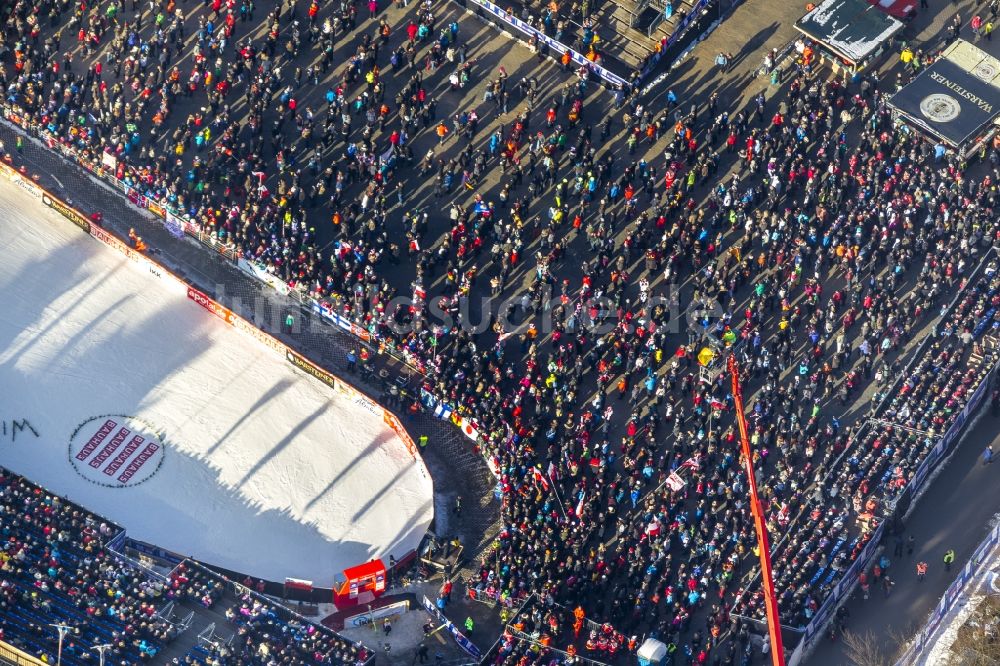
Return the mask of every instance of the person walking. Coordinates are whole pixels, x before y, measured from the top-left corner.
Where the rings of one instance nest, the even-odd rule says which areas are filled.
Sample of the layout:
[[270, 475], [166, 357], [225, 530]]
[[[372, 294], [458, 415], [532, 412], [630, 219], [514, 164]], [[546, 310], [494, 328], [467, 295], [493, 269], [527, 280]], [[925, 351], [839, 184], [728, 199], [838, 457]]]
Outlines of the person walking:
[[904, 541], [902, 535], [900, 535], [895, 538], [894, 546], [894, 550], [893, 557], [902, 557], [903, 555]]
[[918, 581], [923, 581], [926, 575], [928, 566], [926, 562], [922, 561], [916, 565], [916, 570]]
[[418, 648], [416, 655], [419, 660], [420, 664], [426, 663], [428, 659], [428, 650], [427, 646], [423, 643], [421, 643]]
[[984, 465], [991, 464], [993, 457], [993, 453], [992, 444], [988, 444], [982, 455]]
[[455, 500], [454, 509], [454, 513], [459, 516], [461, 515], [462, 504], [462, 500], [461, 496], [457, 496]]
[[955, 559], [955, 551], [952, 549], [950, 549], [944, 554], [943, 561], [946, 571], [950, 571], [950, 568]]
[[464, 625], [467, 635], [471, 635], [473, 631], [474, 627], [474, 622], [471, 616], [467, 616]]
[[895, 583], [891, 579], [888, 575], [884, 575], [882, 579], [882, 585], [884, 593], [885, 598], [888, 598], [890, 596], [891, 590]]
[[912, 556], [914, 552], [915, 546], [915, 537], [911, 534], [907, 540], [907, 556]]

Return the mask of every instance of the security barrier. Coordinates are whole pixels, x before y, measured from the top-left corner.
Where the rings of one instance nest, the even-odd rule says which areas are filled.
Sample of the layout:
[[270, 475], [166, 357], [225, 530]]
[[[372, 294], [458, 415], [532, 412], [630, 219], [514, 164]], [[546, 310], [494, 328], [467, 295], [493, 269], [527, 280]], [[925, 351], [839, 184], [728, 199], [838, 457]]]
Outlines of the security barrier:
[[1000, 524], [996, 524], [976, 550], [971, 559], [967, 562], [958, 578], [954, 581], [945, 592], [924, 626], [915, 638], [901, 658], [896, 662], [896, 666], [904, 666], [915, 663], [923, 651], [931, 646], [931, 639], [942, 621], [954, 607], [964, 589], [971, 580], [979, 575], [988, 555], [1000, 542]]
[[16, 666], [51, 666], [40, 660], [4, 642], [0, 641], [0, 663], [10, 664]]
[[[878, 526], [862, 552], [841, 579], [807, 626], [803, 638], [788, 660], [789, 666], [796, 666], [815, 645], [816, 640], [820, 638], [827, 623], [841, 604], [845, 602], [857, 583], [861, 573], [867, 569], [876, 557], [886, 523], [882, 521]], [[913, 498], [919, 493], [932, 471], [945, 457], [955, 443], [959, 441], [962, 432], [972, 416], [982, 404], [999, 366], [994, 366], [984, 377], [959, 415], [916, 470], [904, 493]], [[948, 599], [948, 593], [942, 603]]]

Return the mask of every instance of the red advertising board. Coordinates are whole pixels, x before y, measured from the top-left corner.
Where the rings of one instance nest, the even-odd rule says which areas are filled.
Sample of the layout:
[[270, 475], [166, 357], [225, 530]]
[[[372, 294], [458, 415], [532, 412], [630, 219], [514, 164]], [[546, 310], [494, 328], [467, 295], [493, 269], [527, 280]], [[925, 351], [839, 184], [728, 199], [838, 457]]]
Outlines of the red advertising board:
[[214, 315], [232, 325], [234, 315], [230, 310], [219, 304], [205, 294], [189, 285], [187, 290], [188, 298], [196, 303]]

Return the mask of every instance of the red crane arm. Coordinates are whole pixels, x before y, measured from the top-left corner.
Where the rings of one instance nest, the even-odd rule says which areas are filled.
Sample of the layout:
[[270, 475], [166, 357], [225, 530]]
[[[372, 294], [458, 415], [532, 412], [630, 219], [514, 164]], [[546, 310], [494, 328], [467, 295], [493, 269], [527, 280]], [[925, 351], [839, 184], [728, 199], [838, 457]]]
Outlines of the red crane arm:
[[762, 576], [762, 582], [770, 641], [772, 662], [773, 666], [785, 666], [780, 621], [777, 602], [774, 589], [768, 536], [762, 508], [759, 499], [753, 466], [752, 452], [750, 447], [739, 375], [739, 368], [734, 354], [729, 354], [727, 365], [732, 381], [732, 390], [735, 403], [735, 410], [740, 436], [743, 457], [750, 494], [750, 505], [756, 531]]

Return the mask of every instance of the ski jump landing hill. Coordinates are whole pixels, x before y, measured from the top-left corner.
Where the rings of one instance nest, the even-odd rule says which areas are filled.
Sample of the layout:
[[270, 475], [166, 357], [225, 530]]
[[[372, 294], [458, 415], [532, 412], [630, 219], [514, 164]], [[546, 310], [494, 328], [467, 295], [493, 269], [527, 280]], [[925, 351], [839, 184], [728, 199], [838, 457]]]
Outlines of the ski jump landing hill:
[[1, 465], [124, 526], [132, 538], [233, 571], [274, 581], [297, 577], [328, 588], [343, 569], [377, 558], [403, 558], [417, 548], [433, 517], [433, 484], [412, 440], [396, 416], [359, 391], [233, 313], [150, 258], [133, 249], [7, 165], [0, 163], [0, 444]]

